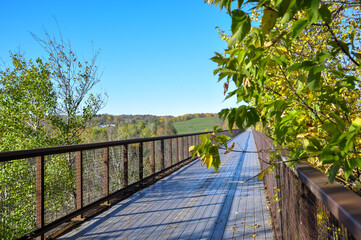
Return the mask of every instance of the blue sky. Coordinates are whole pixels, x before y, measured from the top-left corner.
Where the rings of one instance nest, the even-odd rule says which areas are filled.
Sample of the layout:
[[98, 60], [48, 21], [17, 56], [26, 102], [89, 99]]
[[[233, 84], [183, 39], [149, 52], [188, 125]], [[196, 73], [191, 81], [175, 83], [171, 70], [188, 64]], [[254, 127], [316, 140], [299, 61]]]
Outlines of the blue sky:
[[226, 30], [230, 28], [230, 19], [226, 12], [204, 3], [204, 0], [164, 1], [166, 0], [150, 1], [127, 1], [123, 0], [115, 1], [96, 1], [92, 0], [84, 1], [34, 1], [0, 0], [0, 59], [9, 65], [9, 51], [15, 51], [20, 47], [27, 58], [46, 57], [45, 53], [38, 44], [31, 36], [30, 31], [42, 38], [44, 26], [52, 35], [58, 33], [55, 17], [59, 23], [61, 31], [65, 39], [70, 40], [78, 55], [88, 59], [91, 55], [92, 41], [95, 49], [101, 49], [100, 60], [100, 68], [103, 72], [100, 83], [94, 91], [105, 90], [109, 96], [107, 104], [99, 113], [127, 114], [180, 115], [190, 113], [218, 112], [223, 108], [235, 106], [235, 100], [230, 99], [223, 102], [224, 97], [222, 83], [217, 83], [217, 78], [213, 76], [213, 69], [217, 67], [210, 59], [215, 51], [221, 51], [226, 45], [219, 37], [215, 27], [220, 26]]

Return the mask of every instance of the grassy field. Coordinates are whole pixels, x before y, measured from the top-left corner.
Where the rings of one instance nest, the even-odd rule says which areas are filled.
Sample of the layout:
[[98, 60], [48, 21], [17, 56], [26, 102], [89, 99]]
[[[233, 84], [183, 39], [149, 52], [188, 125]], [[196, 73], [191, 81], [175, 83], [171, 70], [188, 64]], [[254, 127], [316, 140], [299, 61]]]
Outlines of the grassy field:
[[177, 134], [182, 134], [191, 133], [202, 132], [207, 129], [211, 131], [215, 125], [220, 125], [220, 121], [218, 117], [207, 117], [203, 118], [197, 118], [181, 122], [175, 122], [174, 125], [177, 131]]

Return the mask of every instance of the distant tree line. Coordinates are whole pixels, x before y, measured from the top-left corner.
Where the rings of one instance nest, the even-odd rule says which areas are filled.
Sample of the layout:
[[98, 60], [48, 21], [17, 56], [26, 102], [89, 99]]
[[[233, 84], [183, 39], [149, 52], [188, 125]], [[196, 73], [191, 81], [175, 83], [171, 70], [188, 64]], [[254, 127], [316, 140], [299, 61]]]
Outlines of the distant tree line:
[[136, 122], [131, 121], [127, 123], [113, 125], [109, 123], [99, 126], [98, 125], [87, 128], [83, 135], [84, 141], [88, 143], [95, 142], [110, 141], [126, 139], [140, 138], [160, 136], [171, 135], [177, 134], [176, 130], [172, 123], [165, 123], [158, 120], [154, 120], [146, 121], [141, 120]]
[[136, 123], [140, 121], [148, 122], [151, 121], [155, 120], [159, 121], [159, 120], [165, 123], [172, 122], [176, 122], [185, 121], [196, 118], [211, 117], [219, 116], [215, 113], [196, 113], [194, 114], [187, 114], [181, 115], [176, 117], [168, 115], [166, 116], [144, 115], [119, 115], [103, 114], [99, 114], [94, 116], [89, 123], [89, 125], [106, 125], [117, 124], [115, 125], [126, 123]]

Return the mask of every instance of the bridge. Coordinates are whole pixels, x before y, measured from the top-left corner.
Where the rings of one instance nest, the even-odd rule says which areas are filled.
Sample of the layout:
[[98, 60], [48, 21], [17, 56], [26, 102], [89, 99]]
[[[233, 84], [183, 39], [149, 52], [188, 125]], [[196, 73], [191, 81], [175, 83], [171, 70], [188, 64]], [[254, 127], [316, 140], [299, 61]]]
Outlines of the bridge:
[[[222, 162], [218, 172], [201, 167], [199, 161], [195, 161], [166, 177], [149, 187], [118, 203], [102, 214], [84, 223], [80, 227], [61, 237], [59, 239], [201, 239], [273, 239], [273, 233], [270, 215], [267, 209], [267, 205], [263, 182], [255, 178], [245, 183], [242, 183], [251, 178], [261, 171], [256, 153], [233, 152], [222, 157]], [[251, 132], [247, 131], [230, 140], [236, 143], [236, 151], [256, 151], [254, 139]]]
[[[234, 130], [231, 141], [236, 144], [232, 152], [221, 156], [221, 165], [218, 173], [201, 165], [200, 161], [191, 157], [188, 151], [189, 146], [198, 144], [200, 133], [128, 140], [37, 149], [0, 153], [0, 165], [2, 173], [11, 171], [12, 167], [24, 164], [28, 167], [25, 181], [18, 176], [2, 177], [0, 193], [1, 206], [0, 211], [0, 239], [140, 239], [361, 239], [361, 197], [336, 183], [330, 184], [325, 175], [308, 165], [300, 164], [294, 169], [289, 168], [283, 160], [270, 165], [270, 152], [286, 157], [287, 151], [275, 149], [270, 138], [255, 130], [242, 131]], [[52, 195], [54, 190], [51, 182], [59, 176], [48, 176], [53, 163], [64, 159], [70, 163], [71, 170], [74, 174], [70, 190], [64, 190], [65, 186], [57, 186], [64, 192], [62, 204], [52, 208]], [[28, 190], [27, 196], [19, 202], [27, 205], [32, 222], [28, 224], [29, 219], [20, 219], [14, 225], [6, 219], [15, 216], [22, 216], [18, 206], [9, 204], [11, 198], [19, 189], [27, 187], [26, 183], [32, 179], [36, 182], [34, 191]], [[254, 176], [266, 172], [262, 181]], [[21, 229], [17, 225], [30, 227]]]

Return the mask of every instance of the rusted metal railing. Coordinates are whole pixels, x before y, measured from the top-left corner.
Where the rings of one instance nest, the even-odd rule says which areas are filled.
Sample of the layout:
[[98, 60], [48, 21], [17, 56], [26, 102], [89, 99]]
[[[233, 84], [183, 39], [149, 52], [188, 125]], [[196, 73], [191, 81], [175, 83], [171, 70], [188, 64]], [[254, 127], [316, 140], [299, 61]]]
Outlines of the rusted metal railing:
[[[318, 170], [307, 165], [298, 165], [293, 171], [283, 163], [275, 169], [273, 174], [265, 175], [264, 180], [269, 201], [272, 218], [277, 239], [340, 239], [361, 239], [361, 197], [353, 192], [337, 183], [331, 184], [326, 176]], [[268, 168], [269, 152], [264, 150], [273, 149], [272, 140], [261, 133], [257, 131], [253, 131], [254, 136], [262, 169]]]
[[[158, 137], [133, 139], [98, 143], [76, 145], [34, 149], [0, 153], [0, 166], [5, 169], [6, 165], [25, 159], [30, 159], [35, 158], [35, 167], [34, 176], [36, 184], [35, 201], [35, 229], [21, 239], [30, 239], [36, 237], [42, 240], [46, 234], [65, 223], [83, 220], [89, 212], [102, 206], [106, 207], [118, 201], [140, 189], [154, 182], [160, 178], [172, 172], [193, 160], [188, 150], [189, 146], [199, 143], [198, 136], [206, 133], [199, 133]], [[74, 206], [73, 210], [49, 222], [46, 218], [45, 212], [47, 211], [44, 190], [48, 188], [45, 183], [45, 179], [50, 176], [45, 176], [46, 159], [54, 160], [49, 157], [60, 154], [68, 154], [69, 159], [75, 159], [71, 166], [74, 171]], [[85, 191], [84, 178], [89, 178], [89, 172], [84, 170], [84, 163], [85, 155], [89, 150], [96, 151], [101, 150], [100, 167], [95, 170], [100, 179], [102, 188], [100, 197], [92, 201], [85, 199], [85, 195], [90, 195]], [[116, 161], [120, 162], [123, 178], [117, 180], [123, 184], [116, 189], [111, 188], [110, 176], [115, 170], [110, 167]], [[130, 170], [135, 163], [138, 167], [138, 174], [131, 174]], [[131, 151], [135, 151], [138, 159], [131, 157]], [[233, 135], [239, 134], [240, 130], [234, 130]], [[168, 154], [165, 154], [165, 143], [168, 148]], [[111, 159], [111, 152], [116, 156]], [[229, 135], [228, 131], [220, 132]], [[144, 164], [148, 164], [146, 168]]]

